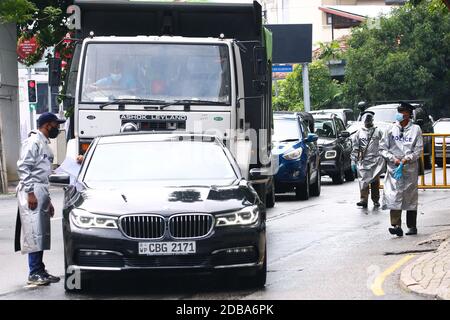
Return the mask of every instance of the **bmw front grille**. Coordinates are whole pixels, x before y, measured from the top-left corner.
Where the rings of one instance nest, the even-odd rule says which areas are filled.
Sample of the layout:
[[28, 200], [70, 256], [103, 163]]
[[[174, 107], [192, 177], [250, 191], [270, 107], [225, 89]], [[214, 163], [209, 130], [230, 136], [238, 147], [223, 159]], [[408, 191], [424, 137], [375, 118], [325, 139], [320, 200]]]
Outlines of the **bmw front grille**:
[[122, 231], [127, 237], [137, 239], [160, 239], [164, 237], [167, 228], [169, 234], [172, 238], [181, 239], [198, 238], [206, 236], [212, 231], [214, 224], [213, 216], [209, 214], [178, 214], [167, 218], [157, 215], [146, 214], [144, 215], [128, 215], [120, 218], [120, 227]]

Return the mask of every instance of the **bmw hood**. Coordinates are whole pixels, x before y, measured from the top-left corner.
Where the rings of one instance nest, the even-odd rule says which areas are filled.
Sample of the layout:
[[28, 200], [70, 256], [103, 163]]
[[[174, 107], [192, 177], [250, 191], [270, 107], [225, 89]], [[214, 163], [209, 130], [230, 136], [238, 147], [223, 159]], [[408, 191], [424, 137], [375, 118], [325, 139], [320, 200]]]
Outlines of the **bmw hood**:
[[77, 208], [85, 210], [89, 212], [112, 215], [120, 215], [134, 213], [155, 213], [166, 215], [177, 213], [190, 212], [209, 213], [234, 210], [242, 208], [252, 203], [247, 199], [249, 198], [242, 189], [237, 186], [223, 187], [193, 186], [195, 187], [153, 187], [141, 188], [135, 187], [113, 188], [112, 189], [88, 188], [80, 192]]

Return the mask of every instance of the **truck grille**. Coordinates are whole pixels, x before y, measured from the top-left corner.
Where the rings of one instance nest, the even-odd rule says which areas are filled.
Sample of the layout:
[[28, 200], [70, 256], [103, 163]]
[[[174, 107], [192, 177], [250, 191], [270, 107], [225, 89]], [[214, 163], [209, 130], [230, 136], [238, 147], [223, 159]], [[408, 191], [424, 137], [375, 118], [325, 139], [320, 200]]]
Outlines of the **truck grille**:
[[169, 230], [171, 235], [175, 238], [195, 238], [204, 236], [208, 234], [211, 230], [213, 226], [213, 216], [206, 214], [186, 214], [182, 215], [178, 215], [172, 216], [169, 220]]
[[164, 218], [160, 216], [150, 215], [133, 215], [131, 216], [125, 216], [120, 219], [120, 225], [122, 230], [124, 234], [131, 238], [146, 239], [154, 239], [163, 238], [165, 231], [165, 223]]

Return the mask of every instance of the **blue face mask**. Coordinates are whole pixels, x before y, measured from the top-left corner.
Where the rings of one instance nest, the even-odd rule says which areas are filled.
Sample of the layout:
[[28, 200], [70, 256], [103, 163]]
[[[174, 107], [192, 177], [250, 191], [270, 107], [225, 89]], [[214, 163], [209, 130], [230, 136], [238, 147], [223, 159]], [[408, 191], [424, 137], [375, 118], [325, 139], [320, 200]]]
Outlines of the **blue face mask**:
[[404, 120], [404, 115], [401, 113], [397, 113], [396, 116], [396, 120], [400, 122]]

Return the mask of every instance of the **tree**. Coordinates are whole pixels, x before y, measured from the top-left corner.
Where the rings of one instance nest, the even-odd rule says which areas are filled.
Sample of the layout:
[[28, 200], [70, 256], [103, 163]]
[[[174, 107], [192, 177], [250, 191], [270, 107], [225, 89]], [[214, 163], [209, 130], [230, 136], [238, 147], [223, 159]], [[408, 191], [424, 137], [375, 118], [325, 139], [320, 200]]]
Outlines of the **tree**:
[[[310, 89], [311, 107], [313, 110], [318, 109], [322, 109], [331, 107], [338, 103], [341, 93], [341, 88], [338, 82], [332, 79], [328, 68], [325, 62], [321, 60], [316, 60], [309, 64], [309, 77]], [[275, 110], [280, 110], [299, 111], [304, 110], [303, 92], [302, 65], [297, 65], [292, 73], [288, 75], [285, 80], [280, 81], [280, 92], [278, 96], [273, 98], [273, 105]]]
[[31, 55], [23, 62], [27, 65], [32, 65], [40, 60], [46, 48], [56, 46], [55, 49], [65, 55], [72, 50], [67, 45], [61, 42], [68, 31], [65, 22], [67, 15], [63, 9], [67, 8], [72, 2], [72, 0], [2, 0], [0, 4], [0, 21], [17, 23], [18, 27], [18, 36], [19, 40], [35, 37], [39, 45], [39, 49], [36, 53]]
[[370, 102], [393, 100], [424, 100], [435, 115], [441, 115], [444, 109], [449, 110], [450, 106], [450, 33], [450, 14], [441, 0], [425, 0], [414, 4], [407, 4], [393, 11], [390, 17], [380, 18], [380, 28], [370, 28], [365, 24], [358, 28], [353, 29], [346, 55], [347, 59], [346, 76], [343, 90], [345, 102], [353, 107], [359, 101], [364, 100]]

